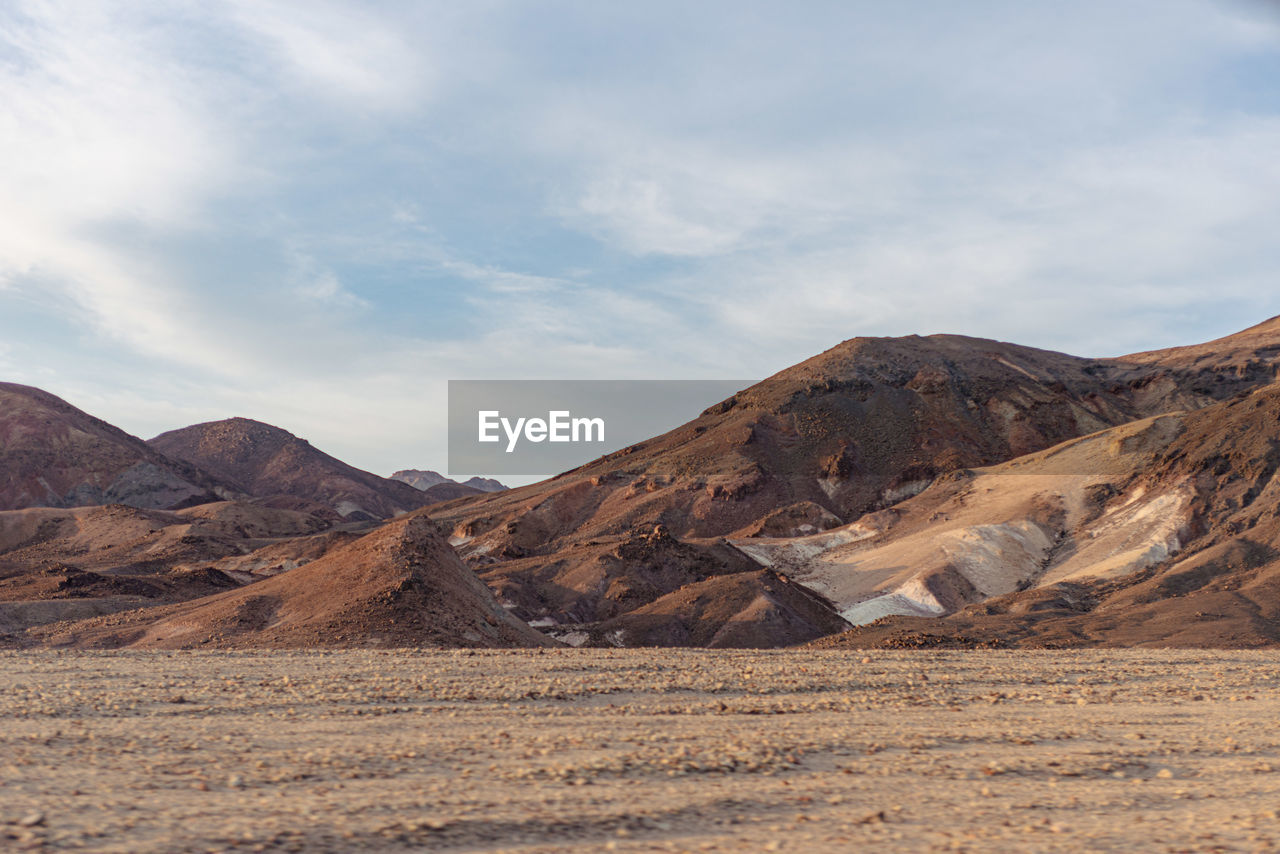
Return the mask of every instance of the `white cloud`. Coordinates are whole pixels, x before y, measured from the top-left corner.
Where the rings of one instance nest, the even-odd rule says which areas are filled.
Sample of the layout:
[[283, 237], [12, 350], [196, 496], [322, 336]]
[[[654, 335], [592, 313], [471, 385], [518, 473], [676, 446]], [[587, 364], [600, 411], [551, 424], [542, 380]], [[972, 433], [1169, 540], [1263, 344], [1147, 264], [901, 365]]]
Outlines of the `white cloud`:
[[[1230, 302], [1247, 305], [1267, 301], [1259, 274], [1280, 258], [1268, 236], [1280, 227], [1280, 210], [1273, 191], [1280, 186], [1280, 167], [1270, 155], [1280, 144], [1280, 121], [1242, 120], [1209, 133], [1143, 139], [1082, 152], [1060, 152], [1060, 159], [1032, 172], [1017, 168], [983, 172], [986, 183], [885, 224], [849, 232], [846, 243], [814, 250], [784, 249], [742, 253], [714, 269], [698, 269], [699, 296], [729, 329], [758, 342], [833, 341], [850, 335], [953, 331], [993, 335], [1107, 355], [1156, 343], [1162, 330], [1136, 319]], [[917, 195], [909, 186], [902, 197]]]
[[399, 109], [419, 106], [429, 90], [431, 74], [420, 44], [415, 47], [393, 20], [376, 17], [358, 5], [313, 0], [302, 6], [281, 0], [234, 0], [228, 7], [234, 20], [268, 48], [260, 58], [283, 70], [311, 96], [344, 100], [358, 108]]

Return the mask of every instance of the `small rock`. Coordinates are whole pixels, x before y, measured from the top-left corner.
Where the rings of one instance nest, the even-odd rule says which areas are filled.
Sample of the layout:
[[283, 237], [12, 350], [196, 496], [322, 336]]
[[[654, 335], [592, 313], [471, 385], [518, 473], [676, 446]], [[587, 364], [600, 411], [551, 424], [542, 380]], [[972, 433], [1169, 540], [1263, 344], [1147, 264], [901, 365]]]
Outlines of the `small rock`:
[[45, 815], [43, 812], [35, 811], [24, 816], [17, 821], [17, 826], [27, 828], [41, 826], [45, 823]]

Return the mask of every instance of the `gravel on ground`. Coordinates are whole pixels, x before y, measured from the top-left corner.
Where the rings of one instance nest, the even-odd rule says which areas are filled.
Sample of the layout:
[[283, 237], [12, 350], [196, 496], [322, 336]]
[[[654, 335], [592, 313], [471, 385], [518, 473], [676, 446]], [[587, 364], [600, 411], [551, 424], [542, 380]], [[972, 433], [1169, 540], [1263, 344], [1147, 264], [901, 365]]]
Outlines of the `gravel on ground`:
[[0, 850], [127, 852], [286, 851], [797, 851], [1269, 851], [1280, 847], [1280, 656], [1274, 652], [1160, 651], [738, 651], [565, 649], [506, 651], [148, 652], [0, 652]]

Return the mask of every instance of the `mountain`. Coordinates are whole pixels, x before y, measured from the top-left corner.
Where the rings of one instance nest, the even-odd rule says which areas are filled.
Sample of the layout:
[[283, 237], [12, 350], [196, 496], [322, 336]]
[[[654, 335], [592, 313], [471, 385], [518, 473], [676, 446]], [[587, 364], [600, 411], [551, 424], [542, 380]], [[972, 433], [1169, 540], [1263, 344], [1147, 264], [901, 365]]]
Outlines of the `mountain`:
[[684, 586], [647, 604], [602, 623], [597, 631], [607, 640], [616, 639], [620, 646], [692, 646], [710, 648], [772, 648], [795, 645], [841, 632], [848, 624], [834, 613], [829, 603], [811, 591], [770, 570], [758, 570], [710, 577], [700, 582]]
[[449, 478], [434, 471], [409, 469], [395, 472], [391, 475], [391, 479], [404, 482], [420, 490], [426, 491], [439, 485], [455, 485], [464, 486], [477, 492], [499, 492], [508, 488], [497, 480], [475, 476], [461, 482]]
[[118, 503], [140, 508], [165, 508], [228, 497], [235, 491], [232, 486], [185, 461], [176, 460], [119, 429], [89, 415], [48, 392], [22, 385], [0, 382], [0, 511], [40, 506], [61, 508]]
[[232, 418], [171, 431], [151, 439], [148, 444], [158, 451], [209, 471], [247, 494], [276, 506], [315, 511], [335, 520], [360, 521], [386, 519], [428, 504], [421, 492], [399, 481], [387, 479], [355, 468], [324, 453], [285, 430], [246, 418]]
[[496, 479], [474, 476], [461, 483], [464, 485], [476, 489], [482, 492], [500, 492], [509, 488]]
[[735, 539], [730, 542], [760, 562], [823, 594], [848, 621], [859, 626], [890, 615], [934, 616], [953, 612], [967, 605], [1028, 588], [1125, 577], [1159, 563], [1193, 538], [1196, 528], [1194, 487], [1183, 478], [1165, 479], [1157, 489], [1139, 479], [1185, 428], [1183, 414], [1169, 414], [1116, 427], [996, 466], [957, 472], [936, 482], [918, 496], [830, 531], [800, 537]]
[[[597, 610], [601, 587], [563, 582], [589, 551], [617, 547], [660, 525], [680, 542], [740, 542], [753, 537], [812, 535], [870, 542], [904, 503], [957, 473], [988, 467], [1047, 450], [1060, 443], [1173, 411], [1199, 409], [1276, 380], [1280, 319], [1216, 342], [1113, 359], [1087, 359], [999, 342], [948, 335], [853, 339], [724, 400], [682, 427], [538, 484], [439, 506], [427, 511], [452, 528], [454, 546], [523, 618], [592, 630], [585, 618], [616, 619]], [[1040, 530], [1057, 533], [1062, 507], [1022, 508], [1035, 494], [1010, 499], [1025, 529], [994, 532], [990, 549], [1044, 556]], [[641, 591], [627, 600], [630, 610], [640, 609], [679, 588], [639, 583], [654, 567], [645, 563], [608, 582]], [[844, 612], [859, 600], [893, 592], [907, 577], [894, 575], [864, 589], [857, 585], [833, 596], [812, 585]], [[943, 594], [951, 608], [988, 594], [959, 589]], [[1107, 464], [1122, 467], [1133, 462], [1123, 455]], [[761, 563], [777, 568], [762, 551], [755, 552]], [[980, 526], [980, 510], [969, 523]]]
[[424, 490], [441, 483], [458, 483], [435, 471], [409, 469], [395, 472], [389, 478], [406, 483], [417, 489]]
[[35, 635], [41, 643], [96, 648], [303, 648], [368, 646], [527, 647], [552, 646], [556, 643], [507, 613], [475, 575], [462, 564], [428, 519], [419, 516], [396, 520], [309, 563], [254, 584], [187, 602], [40, 628]]

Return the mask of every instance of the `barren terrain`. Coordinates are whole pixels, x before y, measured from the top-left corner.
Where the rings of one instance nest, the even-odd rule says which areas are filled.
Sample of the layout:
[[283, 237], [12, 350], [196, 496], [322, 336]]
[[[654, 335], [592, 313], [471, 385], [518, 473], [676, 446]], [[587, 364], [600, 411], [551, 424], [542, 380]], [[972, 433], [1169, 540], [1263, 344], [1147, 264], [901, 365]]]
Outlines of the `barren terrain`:
[[919, 851], [1261, 851], [1280, 845], [1280, 653], [1235, 651], [728, 651], [555, 649], [510, 651], [116, 652], [0, 652], [0, 848], [136, 852], [233, 850], [632, 851], [668, 850]]

